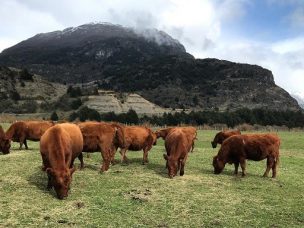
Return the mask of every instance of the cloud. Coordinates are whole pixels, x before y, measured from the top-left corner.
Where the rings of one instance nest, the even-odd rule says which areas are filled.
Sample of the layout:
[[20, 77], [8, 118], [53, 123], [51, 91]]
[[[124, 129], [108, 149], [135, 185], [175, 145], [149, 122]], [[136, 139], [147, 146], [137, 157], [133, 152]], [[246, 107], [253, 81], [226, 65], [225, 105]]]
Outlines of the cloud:
[[1, 28], [0, 32], [1, 40], [4, 36], [4, 39], [9, 39], [9, 37], [14, 37], [14, 39], [18, 39], [35, 35], [37, 31], [42, 32], [46, 32], [52, 30], [63, 28], [62, 24], [57, 21], [51, 14], [37, 11], [35, 11], [16, 1], [12, 0], [2, 0], [0, 10], [0, 26]]
[[296, 8], [292, 13], [293, 14], [290, 14], [288, 18], [292, 26], [298, 28], [304, 29], [304, 7], [298, 7], [300, 8]]

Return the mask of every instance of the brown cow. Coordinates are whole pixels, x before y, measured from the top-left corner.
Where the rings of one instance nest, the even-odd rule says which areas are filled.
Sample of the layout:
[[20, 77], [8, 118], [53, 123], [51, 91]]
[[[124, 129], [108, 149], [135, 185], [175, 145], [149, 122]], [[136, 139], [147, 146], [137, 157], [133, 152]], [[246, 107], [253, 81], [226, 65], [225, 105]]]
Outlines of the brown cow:
[[74, 124], [66, 123], [61, 124], [49, 128], [41, 138], [40, 145], [40, 152], [42, 157], [43, 163], [43, 170], [47, 172], [48, 177], [48, 181], [47, 188], [50, 189], [54, 187], [58, 198], [62, 199], [68, 195], [68, 192], [72, 178], [72, 175], [75, 170], [73, 163], [77, 156], [82, 161], [83, 138], [80, 130], [78, 126]]
[[212, 142], [211, 143], [213, 148], [216, 148], [217, 146], [217, 144], [222, 144], [224, 140], [230, 137], [231, 136], [235, 135], [239, 135], [241, 134], [240, 130], [233, 130], [229, 131], [222, 131], [217, 133], [214, 138]]
[[136, 151], [144, 150], [143, 151], [143, 159], [142, 164], [148, 163], [148, 153], [151, 149], [154, 144], [155, 146], [157, 141], [157, 137], [156, 135], [150, 128], [139, 126], [126, 126], [123, 128], [124, 134], [125, 144], [124, 146], [120, 145], [118, 146], [122, 149], [120, 150], [121, 158], [121, 162], [125, 162], [128, 160], [126, 156], [126, 154], [127, 150]]
[[1, 125], [0, 126], [0, 152], [3, 152], [3, 154], [8, 154], [10, 151], [11, 143], [10, 145], [10, 140], [7, 138], [5, 133]]
[[53, 122], [43, 121], [17, 121], [10, 126], [6, 133], [7, 138], [14, 141], [15, 142], [19, 142], [20, 144], [20, 148], [18, 149], [22, 149], [22, 145], [24, 144], [25, 145], [25, 149], [28, 149], [27, 142], [26, 140], [37, 141], [39, 141], [41, 137], [47, 129], [55, 125], [54, 124]]
[[194, 148], [194, 143], [197, 138], [197, 129], [194, 127], [171, 127], [169, 128], [161, 129], [156, 131], [155, 133], [157, 137], [157, 138], [161, 138], [160, 137], [165, 140], [168, 134], [174, 130], [179, 129], [181, 129], [186, 135], [188, 140], [192, 145], [191, 152], [193, 152]]
[[246, 176], [246, 159], [250, 160], [259, 161], [267, 158], [267, 167], [264, 176], [268, 176], [270, 169], [272, 169], [272, 177], [275, 178], [276, 176], [276, 168], [279, 161], [279, 152], [280, 140], [278, 136], [274, 134], [253, 134], [251, 135], [238, 135], [232, 136], [225, 140], [222, 145], [218, 153], [218, 155], [213, 158], [214, 173], [217, 174], [221, 173], [224, 168], [226, 163], [230, 164], [234, 163], [235, 167], [235, 175], [237, 175], [239, 163], [240, 163], [242, 170], [242, 176]]
[[191, 150], [192, 144], [188, 139], [186, 133], [181, 128], [177, 128], [174, 130], [170, 131], [170, 133], [166, 136], [165, 141], [165, 146], [167, 154], [164, 154], [164, 158], [167, 162], [166, 161], [166, 166], [168, 169], [168, 174], [170, 178], [172, 178], [177, 175], [177, 173], [180, 169], [180, 176], [184, 176], [184, 168], [188, 155], [189, 151]]
[[122, 127], [118, 124], [113, 123], [97, 122], [86, 122], [78, 124], [82, 133], [84, 143], [83, 152], [95, 152], [100, 151], [103, 159], [103, 163], [101, 167], [101, 171], [107, 171], [111, 162], [113, 159], [118, 145], [124, 145], [124, 137]]

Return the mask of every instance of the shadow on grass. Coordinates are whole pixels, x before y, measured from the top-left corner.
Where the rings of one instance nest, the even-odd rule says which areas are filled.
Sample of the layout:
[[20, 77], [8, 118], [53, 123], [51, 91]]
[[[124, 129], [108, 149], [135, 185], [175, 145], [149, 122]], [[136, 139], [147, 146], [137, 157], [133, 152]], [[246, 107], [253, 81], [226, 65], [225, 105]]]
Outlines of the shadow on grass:
[[48, 194], [54, 197], [55, 198], [57, 198], [54, 190], [47, 190], [47, 175], [43, 170], [42, 172], [41, 167], [37, 167], [35, 170], [35, 172], [31, 174], [27, 180], [29, 184], [35, 186], [41, 191], [46, 194]]
[[148, 169], [152, 170], [158, 175], [162, 177], [168, 177], [168, 171], [166, 167], [165, 166], [165, 161], [164, 164], [153, 163], [149, 163], [146, 165]]

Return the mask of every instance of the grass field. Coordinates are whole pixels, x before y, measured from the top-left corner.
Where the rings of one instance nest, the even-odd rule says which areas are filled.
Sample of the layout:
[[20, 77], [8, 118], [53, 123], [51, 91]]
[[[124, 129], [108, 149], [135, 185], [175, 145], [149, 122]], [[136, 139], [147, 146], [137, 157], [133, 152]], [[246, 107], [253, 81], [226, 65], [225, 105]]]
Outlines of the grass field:
[[[163, 156], [164, 150], [163, 141], [159, 140], [157, 145], [150, 152], [148, 165], [141, 166], [142, 152], [128, 152], [130, 163], [126, 165], [117, 164], [111, 167], [109, 171], [103, 174], [99, 173], [101, 157], [100, 153], [92, 154], [90, 158], [85, 157], [85, 168], [81, 171], [77, 170], [74, 174], [70, 193], [68, 198], [64, 200], [58, 200], [55, 196], [55, 192], [46, 190], [47, 176], [41, 170], [41, 160], [38, 142], [29, 142], [30, 151], [18, 150], [19, 145], [14, 142], [11, 154], [7, 155], [0, 155], [0, 227], [27, 227], [31, 226], [40, 227], [44, 226], [55, 227], [304, 227], [304, 132], [279, 132], [282, 140], [280, 165], [277, 179], [267, 178], [262, 177], [265, 167], [266, 161], [248, 163], [247, 170], [248, 174], [245, 178], [233, 176], [233, 165], [227, 165], [222, 175], [214, 175], [211, 163], [213, 155], [217, 153], [218, 149], [212, 149], [210, 143], [215, 131], [200, 131], [194, 152], [190, 154], [185, 169], [185, 176], [168, 179]], [[119, 152], [115, 157], [119, 161]], [[76, 160], [76, 166], [80, 162]]]

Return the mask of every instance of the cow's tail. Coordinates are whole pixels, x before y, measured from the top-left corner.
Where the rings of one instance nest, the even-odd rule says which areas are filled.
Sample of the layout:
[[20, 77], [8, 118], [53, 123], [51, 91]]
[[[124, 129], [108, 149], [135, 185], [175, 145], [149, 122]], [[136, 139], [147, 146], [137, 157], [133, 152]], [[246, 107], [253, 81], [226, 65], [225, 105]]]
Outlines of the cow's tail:
[[116, 140], [118, 145], [117, 146], [121, 148], [124, 148], [126, 144], [125, 141], [124, 127], [120, 124], [116, 123], [112, 123], [112, 126], [114, 126], [116, 130]]

